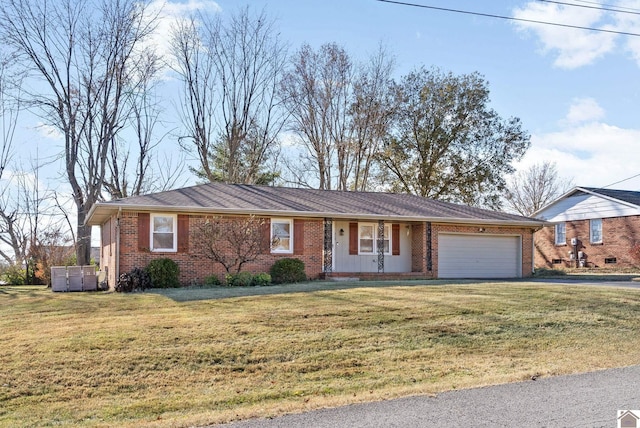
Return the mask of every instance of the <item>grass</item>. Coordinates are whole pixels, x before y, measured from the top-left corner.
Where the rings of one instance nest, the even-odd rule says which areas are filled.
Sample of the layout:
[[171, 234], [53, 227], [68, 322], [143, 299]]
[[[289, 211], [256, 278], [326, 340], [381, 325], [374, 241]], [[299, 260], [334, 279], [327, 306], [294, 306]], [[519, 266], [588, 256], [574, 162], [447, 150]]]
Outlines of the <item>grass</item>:
[[560, 286], [522, 282], [455, 283], [427, 282], [296, 285], [290, 291], [307, 287], [314, 291], [281, 293], [283, 288], [165, 290], [156, 293], [120, 294], [98, 293], [54, 293], [42, 288], [0, 286], [0, 426], [194, 426], [416, 394], [431, 394], [446, 390], [530, 379], [534, 376], [549, 376], [637, 364], [640, 360], [640, 290], [604, 287]]

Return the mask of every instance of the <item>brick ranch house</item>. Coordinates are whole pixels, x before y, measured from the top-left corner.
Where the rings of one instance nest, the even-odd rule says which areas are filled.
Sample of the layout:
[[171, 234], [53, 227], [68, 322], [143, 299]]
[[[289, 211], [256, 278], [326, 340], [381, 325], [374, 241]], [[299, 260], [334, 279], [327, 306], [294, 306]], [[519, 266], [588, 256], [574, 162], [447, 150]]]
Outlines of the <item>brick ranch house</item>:
[[423, 198], [414, 195], [367, 192], [328, 191], [294, 188], [209, 183], [180, 189], [98, 203], [93, 206], [88, 215], [87, 224], [101, 227], [101, 270], [105, 271], [109, 286], [113, 288], [120, 273], [127, 272], [136, 267], [144, 267], [154, 258], [169, 257], [179, 263], [181, 284], [198, 283], [211, 274], [221, 276], [226, 272], [222, 266], [206, 258], [196, 236], [201, 225], [214, 216], [219, 223], [245, 216], [254, 216], [266, 220], [265, 231], [277, 245], [271, 245], [256, 261], [248, 263], [243, 270], [255, 273], [267, 272], [278, 258], [294, 257], [304, 261], [307, 276], [312, 279], [341, 276], [399, 278], [405, 277], [428, 278], [503, 278], [529, 276], [533, 269], [533, 232], [544, 225], [543, 221]]
[[618, 268], [632, 267], [640, 264], [632, 256], [631, 249], [640, 243], [640, 192], [621, 190], [576, 187], [532, 215], [536, 218], [547, 221], [548, 225], [535, 234], [535, 266], [551, 268], [573, 268], [577, 267]]

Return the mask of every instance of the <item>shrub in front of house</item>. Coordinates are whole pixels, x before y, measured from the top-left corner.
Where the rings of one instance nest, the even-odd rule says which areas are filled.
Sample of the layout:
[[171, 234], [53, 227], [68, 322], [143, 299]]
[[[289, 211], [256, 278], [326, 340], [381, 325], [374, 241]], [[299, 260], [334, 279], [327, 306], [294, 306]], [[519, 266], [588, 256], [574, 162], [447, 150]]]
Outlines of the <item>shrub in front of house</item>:
[[229, 274], [225, 275], [226, 285], [230, 287], [245, 287], [253, 285], [253, 275], [249, 272], [239, 272], [237, 273]]
[[253, 278], [253, 286], [266, 286], [271, 285], [272, 281], [271, 275], [267, 273], [257, 273]]
[[117, 282], [115, 289], [116, 292], [126, 292], [143, 291], [152, 287], [152, 282], [148, 272], [144, 269], [135, 267], [130, 272], [121, 274]]
[[161, 258], [150, 261], [146, 268], [154, 288], [168, 288], [179, 287], [179, 268], [176, 262], [169, 258]]
[[264, 286], [267, 286], [271, 284], [271, 276], [267, 273], [261, 273], [254, 275], [249, 272], [238, 272], [240, 273], [229, 274], [225, 275], [226, 285], [230, 287]]
[[222, 283], [218, 276], [214, 275], [210, 275], [210, 276], [205, 277], [203, 281], [203, 286], [208, 287], [216, 287], [222, 285]]
[[276, 261], [272, 266], [270, 270], [271, 279], [274, 284], [293, 283], [306, 281], [305, 267], [304, 262], [296, 258], [284, 258]]

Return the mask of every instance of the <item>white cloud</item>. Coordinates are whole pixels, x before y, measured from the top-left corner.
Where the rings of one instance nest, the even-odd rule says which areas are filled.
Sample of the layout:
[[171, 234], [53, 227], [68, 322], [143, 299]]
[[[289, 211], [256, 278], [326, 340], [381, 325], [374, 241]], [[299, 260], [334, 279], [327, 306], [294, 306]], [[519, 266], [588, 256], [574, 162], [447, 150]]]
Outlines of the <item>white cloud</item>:
[[[561, 68], [572, 69], [593, 63], [615, 49], [615, 42], [618, 36], [612, 33], [594, 32], [557, 26], [518, 21], [516, 25], [520, 30], [533, 32], [539, 39], [542, 44], [542, 53], [552, 52], [556, 57], [553, 65]], [[586, 8], [565, 6], [552, 3], [529, 2], [522, 8], [516, 8], [513, 14], [515, 18], [534, 21], [550, 22], [582, 27], [592, 27], [611, 30], [616, 29], [610, 20], [605, 12], [596, 8]]]
[[206, 13], [219, 13], [222, 9], [215, 1], [209, 0], [189, 0], [186, 2], [174, 2], [163, 0], [153, 0], [148, 6], [149, 16], [157, 16], [157, 25], [154, 33], [148, 45], [155, 50], [157, 54], [169, 61], [171, 57], [170, 36], [175, 25], [179, 20], [187, 18], [199, 12]]
[[573, 104], [570, 106], [569, 111], [564, 122], [568, 124], [576, 124], [598, 120], [604, 118], [605, 114], [604, 110], [599, 105], [595, 99], [591, 98], [578, 98], [573, 100]]
[[[577, 186], [605, 186], [638, 174], [640, 171], [637, 163], [629, 161], [630, 156], [636, 157], [639, 153], [640, 129], [625, 129], [601, 122], [604, 112], [593, 99], [578, 99], [570, 108], [566, 118], [560, 121], [568, 126], [565, 129], [547, 134], [533, 134], [531, 140], [533, 144], [523, 159], [515, 166], [519, 170], [524, 170], [535, 164], [550, 160], [556, 162], [559, 174], [563, 178], [571, 179]], [[640, 178], [618, 184], [614, 188], [640, 190]]]
[[[628, 0], [624, 1], [621, 1], [615, 5], [621, 9], [628, 9], [634, 13], [618, 13], [614, 14], [616, 29], [620, 31], [638, 34], [639, 33], [640, 25], [640, 15], [637, 14], [637, 10], [640, 9], [640, 0]], [[635, 36], [625, 36], [625, 49], [640, 67], [640, 37]]]
[[48, 139], [60, 141], [63, 140], [64, 136], [60, 130], [53, 126], [46, 124], [42, 122], [38, 122], [35, 128], [40, 136], [44, 137]]

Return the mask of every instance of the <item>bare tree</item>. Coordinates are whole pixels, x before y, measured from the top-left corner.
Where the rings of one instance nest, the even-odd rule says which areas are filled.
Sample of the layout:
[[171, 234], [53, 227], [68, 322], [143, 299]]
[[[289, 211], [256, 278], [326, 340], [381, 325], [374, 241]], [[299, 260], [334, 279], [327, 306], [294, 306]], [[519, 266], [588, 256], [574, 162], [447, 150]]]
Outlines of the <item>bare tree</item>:
[[3, 51], [0, 54], [0, 153], [0, 179], [3, 179], [3, 174], [13, 154], [13, 148], [14, 136], [19, 114], [21, 109], [20, 98], [20, 92], [22, 77], [14, 72], [10, 66], [16, 59]]
[[394, 64], [393, 60], [381, 46], [375, 55], [370, 58], [369, 62], [359, 70], [353, 88], [353, 101], [350, 109], [350, 113], [353, 129], [353, 170], [351, 174], [351, 189], [359, 191], [371, 190], [375, 157], [380, 148], [383, 139], [387, 133], [392, 119], [394, 102], [391, 91], [391, 74]]
[[[156, 77], [158, 73], [160, 59], [154, 52], [147, 49], [136, 57], [136, 61], [133, 67], [136, 71], [138, 78], [137, 86], [131, 90], [125, 100], [124, 115], [128, 120], [130, 134], [116, 136], [114, 142], [110, 148], [110, 160], [108, 164], [108, 174], [105, 180], [105, 188], [113, 199], [139, 195], [146, 192], [157, 190], [163, 186], [155, 179], [149, 168], [154, 152], [161, 140], [155, 137], [154, 130], [159, 121], [160, 107], [155, 97], [155, 92], [157, 85]], [[133, 160], [131, 147], [135, 148]]]
[[[353, 163], [353, 153], [349, 109], [351, 103], [353, 72], [352, 62], [347, 52], [336, 43], [322, 45], [316, 53], [307, 43], [299, 49], [292, 59], [292, 67], [283, 80], [281, 87], [281, 94], [291, 118], [290, 126], [292, 131], [296, 133], [306, 150], [307, 161], [305, 165], [314, 168], [318, 181], [318, 188], [347, 190], [349, 174]], [[332, 171], [335, 165], [337, 174]]]
[[74, 255], [73, 246], [73, 242], [63, 227], [50, 225], [35, 236], [28, 252], [28, 271], [26, 275], [27, 283], [32, 284], [36, 283], [47, 284], [51, 284], [51, 266], [67, 266], [73, 264]]
[[506, 202], [506, 208], [523, 216], [529, 216], [539, 210], [570, 189], [573, 185], [572, 181], [568, 179], [563, 179], [559, 177], [555, 162], [544, 161], [533, 165], [526, 170], [515, 173], [507, 186], [505, 198]]
[[15, 263], [21, 265], [25, 257], [27, 245], [27, 239], [23, 231], [21, 222], [23, 218], [20, 214], [20, 207], [14, 204], [10, 190], [10, 182], [15, 180], [10, 180], [5, 172], [12, 159], [13, 153], [14, 136], [19, 114], [21, 109], [20, 100], [21, 76], [17, 75], [11, 68], [11, 64], [15, 61], [14, 57], [2, 51], [0, 55], [0, 178], [2, 184], [0, 191], [0, 243], [5, 245], [0, 246], [0, 257], [10, 265]]
[[193, 142], [200, 164], [199, 175], [207, 180], [240, 183], [257, 183], [266, 184], [274, 179], [274, 171], [265, 171], [264, 166], [270, 158], [275, 156], [278, 135], [284, 124], [283, 110], [279, 106], [277, 100], [277, 88], [286, 57], [286, 51], [273, 27], [273, 22], [268, 19], [264, 12], [253, 17], [247, 7], [224, 22], [220, 16], [212, 18], [203, 14], [179, 24], [173, 35], [174, 56], [177, 63], [176, 69], [184, 84], [186, 110], [182, 116], [189, 134], [187, 138]]
[[171, 39], [172, 53], [175, 60], [173, 68], [179, 76], [183, 85], [183, 100], [181, 114], [181, 118], [187, 134], [180, 139], [182, 148], [191, 153], [195, 152], [200, 166], [200, 174], [212, 181], [214, 176], [211, 163], [211, 159], [214, 148], [216, 133], [214, 121], [216, 110], [217, 89], [215, 68], [213, 64], [213, 56], [209, 54], [205, 48], [199, 29], [199, 22], [194, 16], [187, 20], [180, 21], [172, 31]]
[[239, 273], [245, 264], [256, 260], [269, 249], [270, 243], [265, 230], [269, 223], [264, 219], [253, 216], [228, 218], [216, 217], [209, 217], [199, 226], [196, 241], [204, 256], [224, 267], [227, 273]]
[[66, 177], [71, 187], [77, 211], [77, 263], [83, 264], [89, 263], [91, 228], [85, 224], [86, 215], [93, 204], [101, 199], [109, 160], [109, 151], [127, 122], [126, 99], [140, 87], [141, 75], [136, 68], [140, 53], [140, 45], [152, 31], [155, 20], [147, 14], [144, 4], [134, 0], [103, 1], [99, 4], [77, 0], [62, 0], [54, 2], [35, 0], [6, 0], [0, 6], [0, 26], [4, 42], [19, 53], [21, 64], [40, 80], [26, 95], [31, 106], [37, 108], [45, 121], [60, 130], [64, 139], [64, 156]]
[[0, 256], [10, 263], [14, 263], [20, 267], [28, 258], [29, 249], [40, 226], [41, 220], [43, 196], [39, 187], [37, 175], [39, 170], [35, 166], [31, 172], [14, 171], [4, 182], [5, 185], [0, 195], [0, 241], [7, 250], [0, 248]]

